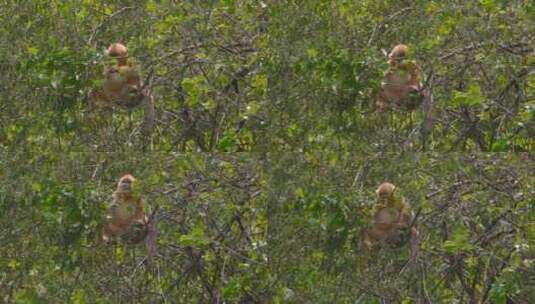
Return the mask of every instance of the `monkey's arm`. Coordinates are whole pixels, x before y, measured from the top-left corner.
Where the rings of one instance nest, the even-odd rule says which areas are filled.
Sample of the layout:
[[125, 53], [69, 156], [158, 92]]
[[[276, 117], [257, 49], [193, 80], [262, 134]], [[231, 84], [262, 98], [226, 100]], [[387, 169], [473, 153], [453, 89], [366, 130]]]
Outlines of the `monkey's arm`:
[[406, 66], [406, 70], [409, 72], [410, 78], [409, 83], [408, 81], [407, 85], [419, 87], [421, 85], [420, 74], [421, 69], [420, 68], [415, 62], [411, 61], [409, 62], [408, 62]]
[[134, 203], [133, 201], [131, 207], [134, 208], [133, 213], [128, 219], [128, 223], [131, 224], [135, 222], [143, 222], [145, 221], [144, 208], [144, 200], [141, 198], [137, 198]]
[[108, 218], [109, 219], [114, 223], [120, 223], [122, 222], [121, 217], [124, 212], [121, 211], [122, 206], [120, 206], [115, 195], [113, 197], [112, 203], [110, 204]]

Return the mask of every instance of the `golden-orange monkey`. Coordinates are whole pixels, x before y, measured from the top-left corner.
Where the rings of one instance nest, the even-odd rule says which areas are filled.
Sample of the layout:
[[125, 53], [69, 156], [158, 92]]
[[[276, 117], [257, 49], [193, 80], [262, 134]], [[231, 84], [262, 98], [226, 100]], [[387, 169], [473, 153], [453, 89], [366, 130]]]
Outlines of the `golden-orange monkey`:
[[[100, 234], [100, 242], [108, 243], [116, 238], [126, 236], [132, 240], [138, 241], [142, 239], [146, 233], [146, 229], [147, 219], [144, 213], [144, 201], [136, 192], [135, 186], [136, 180], [132, 175], [126, 173], [119, 181], [117, 188], [113, 194], [113, 199], [108, 216], [108, 221], [103, 227]], [[142, 233], [142, 237], [138, 236]], [[132, 236], [128, 235], [135, 234]]]
[[116, 67], [119, 72], [121, 76], [125, 78], [125, 83], [130, 86], [140, 87], [141, 80], [140, 79], [139, 73], [136, 68], [132, 65], [128, 63], [128, 50], [123, 44], [119, 43], [114, 43], [108, 47], [106, 53], [111, 57], [117, 59], [117, 65]]
[[411, 227], [413, 216], [408, 205], [401, 200], [397, 201], [394, 194], [396, 186], [390, 183], [383, 183], [376, 189], [377, 200], [372, 221], [368, 228], [361, 234], [361, 243], [364, 248], [369, 249], [376, 243], [387, 243], [391, 245], [400, 245], [405, 242], [402, 231], [406, 229], [410, 230], [411, 237], [417, 236], [417, 230], [413, 227]]
[[92, 90], [89, 95], [90, 105], [99, 108], [110, 108], [115, 105], [125, 106], [130, 108], [140, 104], [143, 98], [142, 87], [142, 83], [137, 66], [128, 62], [128, 50], [122, 43], [114, 43], [107, 48], [106, 54], [118, 61], [114, 64], [109, 64], [105, 69], [101, 87]]
[[422, 85], [420, 81], [419, 68], [413, 61], [408, 59], [409, 49], [405, 44], [399, 44], [393, 48], [388, 57], [388, 62], [389, 66], [384, 75], [380, 91], [377, 98], [376, 105], [381, 112], [390, 107], [394, 107], [405, 106], [409, 108], [414, 107], [411, 96], [415, 96], [419, 99], [420, 92]]

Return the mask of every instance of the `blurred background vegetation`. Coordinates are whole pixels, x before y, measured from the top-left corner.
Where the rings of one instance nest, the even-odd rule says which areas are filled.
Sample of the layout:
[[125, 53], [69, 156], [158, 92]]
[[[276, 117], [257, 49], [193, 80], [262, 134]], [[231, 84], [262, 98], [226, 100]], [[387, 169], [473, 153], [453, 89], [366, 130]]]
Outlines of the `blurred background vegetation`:
[[[84, 0], [56, 1], [29, 0], [0, 2], [0, 206], [0, 303], [517, 303], [535, 302], [535, 233], [533, 140], [535, 133], [535, 2], [526, 0], [432, 1], [353, 0], [267, 1], [248, 0], [194, 1], [106, 1]], [[143, 111], [117, 109], [109, 115], [88, 110], [87, 95], [100, 76], [105, 59], [103, 53], [109, 43], [124, 42], [144, 75], [153, 75], [157, 125], [149, 139], [140, 135]], [[138, 177], [148, 211], [158, 217], [158, 254], [149, 260], [145, 246], [116, 245], [98, 248], [93, 243], [119, 177], [128, 172]], [[369, 224], [376, 186], [383, 181], [392, 181], [415, 210], [419, 210], [421, 252], [417, 260], [407, 264], [407, 247], [363, 253], [358, 245], [358, 234]], [[377, 113], [373, 109], [373, 95], [381, 84], [387, 52], [400, 41], [409, 45], [434, 95], [432, 131], [422, 131], [422, 111]]]

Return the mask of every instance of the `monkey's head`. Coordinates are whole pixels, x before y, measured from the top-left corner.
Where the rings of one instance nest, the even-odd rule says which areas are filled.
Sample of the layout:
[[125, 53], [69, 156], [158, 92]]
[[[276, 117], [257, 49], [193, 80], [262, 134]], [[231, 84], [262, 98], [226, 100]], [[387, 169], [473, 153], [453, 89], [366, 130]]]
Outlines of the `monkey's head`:
[[124, 58], [128, 56], [128, 52], [126, 46], [120, 43], [112, 43], [108, 48], [106, 52], [107, 55], [111, 57], [118, 58]]
[[120, 178], [117, 188], [117, 191], [121, 192], [125, 192], [129, 193], [132, 192], [133, 188], [133, 185], [136, 180], [132, 175], [128, 174], [127, 174]]
[[390, 198], [393, 197], [393, 194], [396, 188], [396, 186], [390, 183], [386, 182], [379, 185], [379, 186], [376, 190], [376, 194], [378, 198], [379, 201], [386, 201]]
[[401, 61], [407, 58], [408, 56], [409, 50], [407, 45], [403, 44], [397, 44], [392, 50], [388, 56], [389, 60], [389, 63], [392, 63]]
[[120, 43], [115, 43], [111, 45], [110, 45], [106, 51], [106, 54], [112, 58], [118, 59], [117, 60], [118, 65], [122, 66], [127, 64], [128, 52], [126, 46]]

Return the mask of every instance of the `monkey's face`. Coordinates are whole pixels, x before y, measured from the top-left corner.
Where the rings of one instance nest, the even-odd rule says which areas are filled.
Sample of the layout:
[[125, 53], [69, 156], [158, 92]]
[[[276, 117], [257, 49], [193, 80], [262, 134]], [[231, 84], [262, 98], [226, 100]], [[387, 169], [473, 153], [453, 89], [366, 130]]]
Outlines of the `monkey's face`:
[[132, 175], [128, 174], [127, 174], [120, 179], [117, 190], [121, 192], [128, 192], [128, 193], [132, 192], [134, 181], [135, 183], [135, 179]]
[[119, 75], [121, 75], [118, 69], [114, 68], [109, 68], [106, 72], [106, 77], [109, 79], [114, 79], [121, 76]]
[[390, 183], [383, 183], [377, 188], [376, 192], [376, 196], [377, 194], [379, 200], [382, 201], [386, 200], [393, 196], [393, 191], [394, 193], [396, 186]]

